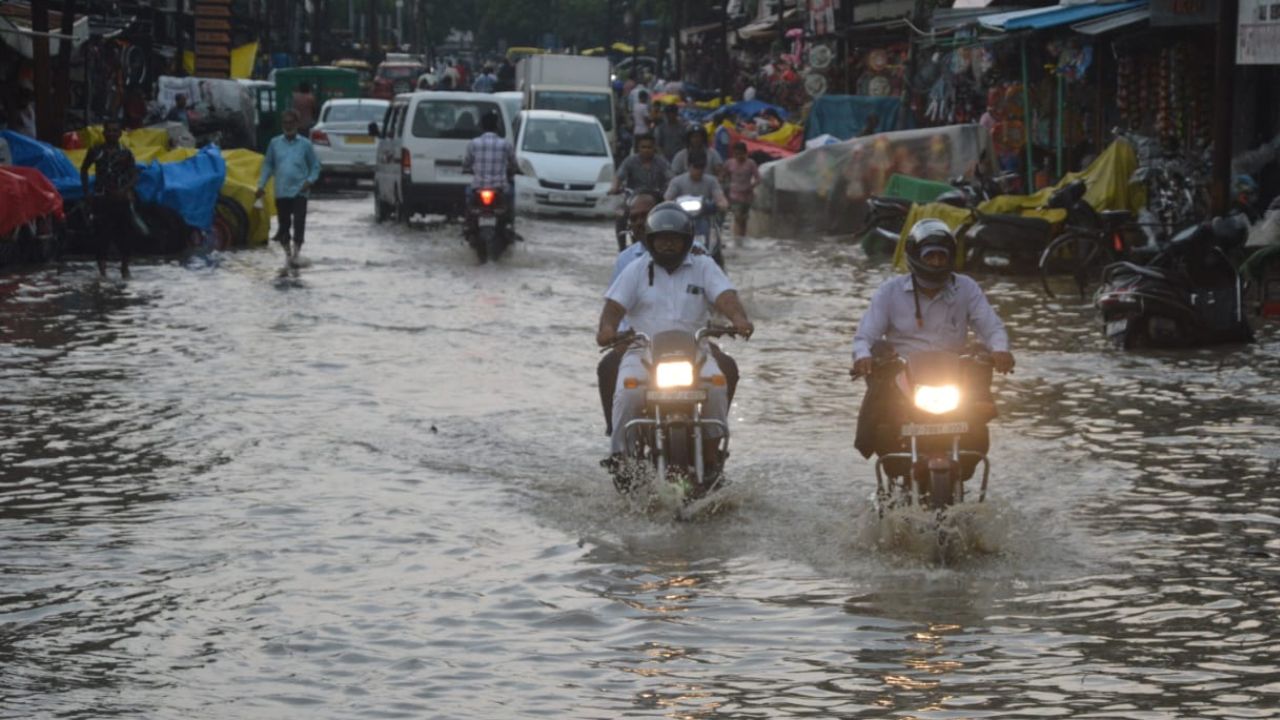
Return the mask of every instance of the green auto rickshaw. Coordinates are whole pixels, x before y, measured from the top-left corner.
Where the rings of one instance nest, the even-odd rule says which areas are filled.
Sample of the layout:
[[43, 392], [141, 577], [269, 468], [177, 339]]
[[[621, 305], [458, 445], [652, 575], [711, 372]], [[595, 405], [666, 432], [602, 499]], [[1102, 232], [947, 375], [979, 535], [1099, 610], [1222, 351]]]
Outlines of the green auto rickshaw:
[[264, 151], [271, 138], [280, 133], [280, 113], [292, 107], [293, 94], [301, 84], [308, 83], [316, 100], [317, 113], [325, 102], [334, 98], [357, 98], [361, 96], [360, 77], [357, 71], [350, 69], [322, 66], [275, 69], [271, 74], [272, 84], [255, 86], [253, 90], [258, 117], [258, 132], [257, 139], [260, 152]]

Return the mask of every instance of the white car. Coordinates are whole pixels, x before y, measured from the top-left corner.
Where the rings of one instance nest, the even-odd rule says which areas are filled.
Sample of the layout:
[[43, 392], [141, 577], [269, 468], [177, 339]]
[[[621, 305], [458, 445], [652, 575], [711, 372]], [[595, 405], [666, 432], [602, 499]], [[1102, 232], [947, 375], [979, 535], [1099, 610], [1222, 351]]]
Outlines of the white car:
[[520, 113], [517, 132], [516, 156], [521, 173], [515, 177], [517, 210], [538, 214], [556, 214], [586, 217], [610, 217], [615, 211], [616, 199], [608, 195], [614, 177], [614, 162], [605, 131], [599, 121], [593, 116], [550, 110], [527, 110]]
[[376, 140], [369, 132], [369, 123], [382, 121], [390, 104], [387, 100], [363, 98], [335, 99], [325, 102], [319, 113], [319, 121], [310, 132], [310, 139], [321, 165], [323, 177], [374, 178], [376, 164]]

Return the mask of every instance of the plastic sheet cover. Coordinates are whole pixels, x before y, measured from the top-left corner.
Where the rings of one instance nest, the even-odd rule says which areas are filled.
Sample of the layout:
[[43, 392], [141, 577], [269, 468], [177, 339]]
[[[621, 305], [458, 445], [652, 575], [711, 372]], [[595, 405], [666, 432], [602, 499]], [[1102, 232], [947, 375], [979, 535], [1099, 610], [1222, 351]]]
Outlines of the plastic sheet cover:
[[[959, 175], [970, 175], [983, 157], [992, 158], [990, 134], [976, 123], [878, 134], [839, 143], [808, 149], [795, 156], [765, 165], [762, 169], [762, 182], [756, 189], [750, 221], [751, 234], [779, 237], [852, 234], [862, 227], [866, 213], [866, 198], [882, 193], [895, 172], [921, 179], [944, 182]], [[988, 164], [984, 171], [994, 173], [994, 165]]]
[[[1136, 215], [1146, 204], [1146, 192], [1142, 185], [1128, 182], [1138, 167], [1137, 153], [1128, 141], [1121, 139], [1115, 141], [1083, 171], [1065, 175], [1057, 185], [1043, 189], [1032, 195], [1009, 195], [996, 197], [979, 205], [979, 211], [988, 214], [1016, 214], [1031, 217], [1040, 217], [1055, 224], [1055, 232], [1066, 217], [1066, 211], [1044, 209], [1045, 204], [1054, 191], [1076, 180], [1084, 180], [1086, 184], [1085, 200], [1097, 211], [1112, 210], [1128, 210]], [[966, 209], [935, 203], [914, 205], [906, 218], [893, 261], [898, 269], [905, 270], [906, 266], [903, 252], [906, 235], [917, 220], [928, 218], [937, 218], [947, 223], [953, 230], [970, 220], [971, 213]], [[962, 258], [957, 257], [957, 267], [961, 268]]]

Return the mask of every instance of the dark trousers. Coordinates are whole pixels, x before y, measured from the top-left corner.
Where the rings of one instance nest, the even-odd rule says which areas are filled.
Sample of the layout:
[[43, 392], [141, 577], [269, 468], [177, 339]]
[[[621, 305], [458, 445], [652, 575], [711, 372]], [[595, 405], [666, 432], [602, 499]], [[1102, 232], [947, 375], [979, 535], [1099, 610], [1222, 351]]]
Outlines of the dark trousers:
[[300, 246], [304, 243], [307, 205], [308, 198], [301, 196], [290, 198], [276, 198], [278, 226], [276, 239], [283, 244], [287, 245], [291, 238], [296, 245]]
[[[606, 424], [606, 435], [612, 436], [612, 410], [618, 372], [625, 351], [620, 348], [614, 348], [607, 353], [598, 364], [597, 370], [599, 391]], [[728, 403], [731, 407], [740, 374], [737, 362], [717, 345], [711, 342], [710, 350], [726, 380]]]
[[132, 250], [137, 229], [133, 221], [133, 211], [129, 200], [100, 197], [92, 200], [96, 259], [100, 267], [105, 266], [111, 244], [114, 243], [121, 257], [122, 266], [127, 267]]

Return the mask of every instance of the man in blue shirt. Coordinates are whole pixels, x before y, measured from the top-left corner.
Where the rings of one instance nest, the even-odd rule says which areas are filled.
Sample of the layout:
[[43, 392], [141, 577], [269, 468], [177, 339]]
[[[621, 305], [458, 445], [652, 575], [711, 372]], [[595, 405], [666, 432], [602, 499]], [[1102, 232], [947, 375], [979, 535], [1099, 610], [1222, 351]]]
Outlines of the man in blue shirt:
[[275, 240], [281, 243], [290, 264], [296, 264], [305, 236], [306, 213], [309, 191], [320, 175], [321, 165], [309, 140], [298, 135], [300, 121], [299, 114], [290, 108], [282, 114], [282, 134], [272, 139], [264, 156], [256, 197], [263, 197], [267, 182], [274, 176], [275, 180], [274, 193], [277, 210], [278, 228]]

